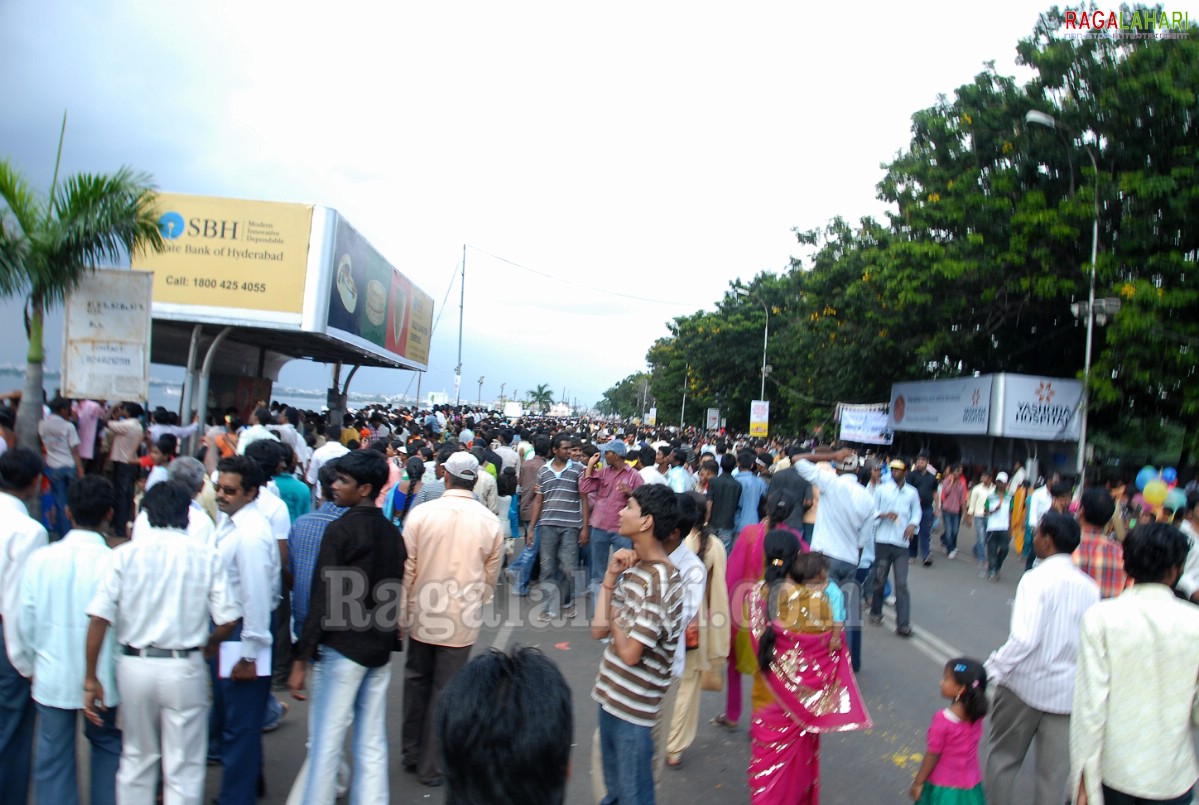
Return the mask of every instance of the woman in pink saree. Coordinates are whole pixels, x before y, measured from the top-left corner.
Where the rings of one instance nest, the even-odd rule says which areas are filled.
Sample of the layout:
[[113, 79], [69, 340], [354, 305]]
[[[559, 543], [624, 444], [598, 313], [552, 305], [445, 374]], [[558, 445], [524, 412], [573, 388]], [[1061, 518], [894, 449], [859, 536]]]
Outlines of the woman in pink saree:
[[726, 578], [731, 618], [731, 645], [733, 649], [728, 658], [728, 683], [725, 711], [714, 718], [711, 722], [728, 730], [735, 729], [740, 718], [742, 706], [742, 675], [754, 674], [756, 667], [756, 660], [745, 625], [748, 621], [748, 613], [745, 607], [748, 593], [760, 583], [763, 577], [765, 536], [772, 529], [784, 529], [800, 538], [801, 550], [806, 551], [807, 547], [798, 532], [783, 523], [792, 514], [794, 502], [782, 495], [771, 503], [771, 508], [763, 522], [743, 528], [734, 543], [727, 561]]
[[846, 611], [840, 588], [828, 582], [826, 557], [818, 553], [801, 554], [799, 542], [791, 532], [776, 530], [767, 534], [764, 543], [765, 581], [748, 595], [749, 633], [760, 667], [754, 675], [749, 782], [752, 803], [759, 805], [819, 805], [819, 750], [821, 733], [867, 729], [872, 726], [853, 675], [850, 658], [842, 639]]

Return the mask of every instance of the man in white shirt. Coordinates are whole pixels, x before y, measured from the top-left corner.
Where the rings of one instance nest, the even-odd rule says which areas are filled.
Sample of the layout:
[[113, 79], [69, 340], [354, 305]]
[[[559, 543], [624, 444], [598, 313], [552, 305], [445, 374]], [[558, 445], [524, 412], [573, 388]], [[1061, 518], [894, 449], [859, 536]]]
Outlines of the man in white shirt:
[[[829, 560], [829, 578], [848, 593], [847, 585], [855, 582], [859, 564], [864, 564], [863, 559], [873, 560], [873, 527], [874, 499], [859, 482], [857, 477], [858, 461], [856, 454], [848, 447], [834, 452], [822, 451], [792, 457], [794, 468], [802, 477], [819, 490], [819, 504], [810, 550], [823, 553]], [[835, 462], [836, 469], [818, 466], [817, 462]]]
[[71, 528], [65, 511], [68, 485], [74, 479], [83, 475], [83, 466], [79, 451], [80, 439], [74, 424], [69, 419], [72, 413], [70, 401], [58, 396], [50, 404], [50, 416], [38, 423], [38, 431], [45, 454], [46, 471], [54, 501], [54, 524], [55, 540], [60, 538]]
[[217, 530], [216, 545], [229, 579], [229, 591], [242, 613], [242, 623], [232, 638], [240, 641], [240, 657], [226, 678], [216, 672], [213, 687], [213, 717], [210, 726], [210, 755], [219, 756], [223, 766], [221, 802], [255, 802], [262, 761], [262, 729], [271, 688], [272, 614], [281, 597], [281, 565], [276, 536], [255, 502], [266, 479], [259, 465], [247, 456], [234, 456], [218, 462], [217, 504], [222, 514]]
[[28, 449], [17, 447], [0, 454], [0, 622], [0, 756], [0, 791], [14, 802], [24, 803], [27, 798], [35, 714], [29, 678], [9, 658], [18, 652], [8, 650], [8, 644], [19, 645], [19, 600], [20, 580], [28, 558], [36, 549], [48, 544], [48, 534], [41, 524], [29, 516], [23, 500], [35, 496], [40, 488], [43, 466], [40, 456]]
[[239, 434], [237, 448], [237, 455], [245, 455], [247, 448], [256, 441], [267, 439], [279, 442], [279, 437], [267, 426], [274, 426], [274, 421], [268, 408], [257, 408], [250, 414], [248, 427]]
[[1197, 718], [1195, 703], [1199, 696], [1199, 609], [1174, 597], [1172, 589], [1182, 569], [1188, 549], [1187, 540], [1178, 529], [1162, 522], [1133, 528], [1123, 543], [1125, 569], [1135, 584], [1116, 597], [1105, 600], [1091, 608], [1083, 617], [1070, 732], [1070, 792], [1077, 792], [1076, 805], [1125, 805], [1142, 802], [1189, 803], [1199, 771], [1192, 734]]
[[[114, 625], [118, 648], [116, 683], [122, 705], [123, 747], [116, 782], [119, 802], [154, 802], [161, 764], [165, 802], [193, 805], [202, 803], [206, 770], [204, 737], [208, 708], [208, 670], [201, 655], [214, 656], [219, 644], [232, 632], [240, 613], [226, 586], [226, 575], [216, 550], [185, 537], [189, 492], [175, 481], [165, 481], [148, 491], [141, 502], [152, 528], [138, 540], [127, 543], [111, 554], [112, 565], [86, 610], [91, 618], [86, 637], [86, 666], [83, 707], [89, 722], [99, 727], [103, 722], [105, 689], [98, 675], [100, 654], [109, 625]], [[217, 627], [210, 632], [210, 619]]]
[[1051, 509], [1053, 500], [1052, 487], [1061, 481], [1060, 474], [1054, 471], [1049, 479], [1031, 493], [1028, 499], [1024, 542], [1027, 556], [1026, 569], [1031, 568], [1036, 557], [1032, 546], [1037, 526], [1044, 514]]
[[638, 452], [638, 458], [641, 466], [638, 472], [646, 484], [654, 484], [669, 485], [667, 477], [663, 470], [669, 463], [669, 446], [656, 448], [647, 445], [640, 448]]
[[894, 592], [896, 603], [897, 634], [909, 638], [912, 634], [910, 622], [911, 607], [910, 594], [907, 581], [909, 545], [916, 536], [923, 514], [920, 498], [916, 488], [906, 482], [906, 466], [903, 461], [897, 459], [890, 462], [891, 478], [879, 486], [875, 494], [875, 562], [870, 621], [872, 625], [881, 625], [886, 580], [894, 567]]
[[[1012, 497], [1008, 485], [1008, 475], [1004, 472], [999, 472], [995, 478], [995, 490], [984, 502], [984, 514], [986, 525], [986, 577], [989, 581], [997, 583], [1000, 579], [1000, 571], [1008, 553], [1011, 540], [1011, 531], [1010, 513]], [[980, 571], [980, 578], [984, 575]]]
[[309, 486], [315, 490], [319, 489], [319, 478], [320, 468], [326, 463], [349, 452], [348, 448], [340, 443], [342, 428], [336, 424], [327, 426], [324, 434], [326, 438], [326, 443], [313, 451], [309, 459], [305, 479]]
[[[215, 524], [208, 514], [196, 499], [208, 479], [203, 464], [195, 458], [183, 456], [172, 461], [168, 468], [168, 479], [182, 483], [193, 495], [188, 514], [189, 519], [187, 532], [190, 537], [203, 544], [213, 546], [215, 541]], [[132, 529], [131, 539], [139, 539], [150, 527], [146, 512], [139, 512]]]
[[1080, 625], [1085, 612], [1100, 601], [1097, 583], [1075, 566], [1071, 556], [1081, 540], [1080, 526], [1072, 517], [1052, 511], [1040, 518], [1033, 539], [1033, 551], [1041, 563], [1023, 575], [1015, 593], [1009, 638], [985, 663], [987, 675], [996, 690], [990, 721], [990, 747], [984, 778], [987, 802], [997, 805], [1012, 805], [1014, 782], [1035, 736], [1037, 743], [1035, 805], [1060, 805], [1065, 802], [1069, 762], [1069, 722], [1073, 698]]
[[1183, 570], [1175, 588], [1190, 602], [1199, 604], [1199, 491], [1192, 491], [1187, 493], [1180, 530], [1188, 540], [1189, 548]]
[[986, 523], [985, 508], [986, 500], [994, 493], [995, 488], [992, 482], [992, 473], [985, 468], [980, 474], [978, 483], [969, 491], [963, 525], [967, 527], [974, 527], [976, 535], [976, 541], [974, 551], [975, 558], [985, 573], [986, 558]]
[[[34, 801], [41, 803], [78, 803], [76, 751], [78, 712], [82, 709], [86, 657], [79, 649], [84, 642], [89, 622], [86, 610], [111, 565], [112, 552], [101, 532], [113, 517], [116, 497], [112, 484], [101, 476], [87, 475], [70, 485], [67, 512], [74, 527], [61, 540], [33, 552], [25, 566], [20, 589], [19, 646], [9, 646], [19, 653], [21, 670], [33, 679], [32, 695], [38, 711], [34, 776]], [[121, 732], [116, 726], [115, 639], [111, 634], [101, 649], [97, 672], [106, 692], [102, 727], [85, 722], [85, 734], [90, 744], [90, 791], [95, 805], [115, 802], [116, 776], [121, 753]]]

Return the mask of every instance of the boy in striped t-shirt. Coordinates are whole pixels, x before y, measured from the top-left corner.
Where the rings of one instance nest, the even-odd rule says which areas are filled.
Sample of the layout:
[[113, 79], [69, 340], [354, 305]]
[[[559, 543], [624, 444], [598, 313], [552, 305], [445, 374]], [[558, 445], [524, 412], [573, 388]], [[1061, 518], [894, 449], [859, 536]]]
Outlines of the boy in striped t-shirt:
[[644, 485], [634, 490], [620, 516], [620, 534], [633, 540], [634, 550], [616, 550], [608, 565], [596, 604], [592, 630], [595, 639], [612, 638], [604, 653], [592, 697], [600, 704], [599, 727], [604, 782], [607, 794], [602, 802], [626, 805], [650, 805], [654, 802], [652, 730], [671, 678], [671, 665], [682, 627], [682, 579], [669, 561], [663, 545], [676, 527], [678, 516], [676, 495], [667, 485]]

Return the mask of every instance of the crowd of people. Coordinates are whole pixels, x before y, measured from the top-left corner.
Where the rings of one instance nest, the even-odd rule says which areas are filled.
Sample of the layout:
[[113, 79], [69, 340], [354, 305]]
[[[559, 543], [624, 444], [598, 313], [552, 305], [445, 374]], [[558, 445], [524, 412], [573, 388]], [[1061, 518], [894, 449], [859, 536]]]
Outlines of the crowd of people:
[[[713, 723], [736, 730], [742, 718], [743, 675], [751, 677], [749, 786], [754, 803], [817, 803], [821, 733], [867, 729], [872, 723], [857, 685], [848, 629], [860, 608], [876, 627], [891, 604], [899, 637], [913, 636], [909, 568], [957, 557], [962, 530], [974, 529], [972, 553], [982, 579], [1020, 570], [1009, 640], [985, 661], [957, 657], [945, 667], [940, 689], [950, 703], [929, 727], [929, 750], [911, 788], [912, 799], [933, 803], [1012, 803], [1014, 779], [1036, 737], [1036, 803], [1181, 801], [1199, 775], [1187, 729], [1199, 668], [1199, 642], [1163, 634], [1158, 623], [1199, 633], [1199, 490], [1174, 510], [1138, 511], [1119, 480], [1079, 490], [1056, 475], [1031, 480], [1020, 463], [1002, 471], [902, 456], [588, 419], [507, 420], [471, 407], [371, 408], [337, 417], [260, 402], [244, 420], [232, 409], [204, 426], [134, 404], [52, 399], [45, 407], [38, 452], [14, 444], [10, 409], [0, 409], [0, 619], [0, 789], [15, 802], [78, 802], [75, 737], [80, 712], [91, 753], [89, 802], [200, 802], [208, 764], [221, 765], [220, 803], [251, 803], [264, 793], [263, 734], [277, 728], [293, 700], [309, 699], [306, 756], [287, 801], [328, 803], [351, 789], [357, 802], [385, 802], [389, 791], [386, 719], [393, 653], [404, 651], [400, 754], [404, 768], [425, 786], [447, 785], [450, 802], [561, 802], [570, 765], [571, 694], [559, 670], [534, 649], [469, 658], [505, 565], [515, 594], [528, 596], [530, 619], [551, 629], [584, 618], [605, 646], [592, 694], [599, 720], [591, 748], [595, 801], [652, 804], [666, 769], [680, 766], [697, 735], [701, 690], [725, 692], [725, 708]], [[992, 719], [985, 770], [978, 757], [984, 719]], [[1135, 740], [1152, 728], [1165, 737], [1152, 753]]]

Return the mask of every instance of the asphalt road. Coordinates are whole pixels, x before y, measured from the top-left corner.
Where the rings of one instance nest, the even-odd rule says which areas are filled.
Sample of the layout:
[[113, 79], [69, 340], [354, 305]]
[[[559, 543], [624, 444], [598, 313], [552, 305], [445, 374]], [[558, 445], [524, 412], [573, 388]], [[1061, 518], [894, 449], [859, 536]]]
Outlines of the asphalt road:
[[[961, 554], [954, 562], [937, 553], [933, 567], [910, 566], [914, 638], [897, 637], [890, 607], [883, 627], [864, 626], [862, 664], [858, 679], [875, 727], [869, 731], [825, 736], [822, 747], [822, 803], [902, 803], [923, 755], [925, 732], [933, 714], [946, 703], [939, 697], [939, 683], [946, 659], [959, 654], [983, 659], [1006, 639], [1012, 599], [1019, 576], [1019, 558], [1009, 557], [1003, 580], [995, 585], [978, 578], [973, 562]], [[582, 618], [568, 625], [548, 627], [529, 619], [530, 600], [513, 596], [501, 580], [496, 618], [483, 629], [474, 652], [520, 644], [538, 647], [560, 666], [575, 696], [572, 772], [567, 801], [572, 805], [591, 804], [590, 740], [596, 723], [596, 707], [589, 697], [602, 650]], [[746, 771], [748, 760], [748, 681], [741, 729], [729, 733], [708, 723], [724, 706], [724, 693], [703, 693], [699, 734], [679, 769], [668, 769], [659, 801], [668, 805], [698, 802], [748, 802]], [[278, 731], [264, 736], [268, 803], [283, 803], [303, 759], [306, 734], [306, 703], [290, 701], [291, 711]], [[443, 803], [445, 790], [426, 788], [401, 769], [399, 748], [403, 655], [395, 655], [388, 709], [392, 803]], [[1016, 800], [1031, 801], [1031, 781], [1026, 763]], [[220, 768], [210, 768], [208, 783], [210, 797], [219, 789]]]

